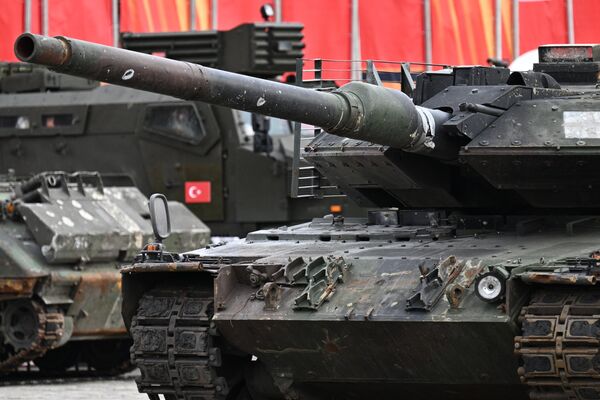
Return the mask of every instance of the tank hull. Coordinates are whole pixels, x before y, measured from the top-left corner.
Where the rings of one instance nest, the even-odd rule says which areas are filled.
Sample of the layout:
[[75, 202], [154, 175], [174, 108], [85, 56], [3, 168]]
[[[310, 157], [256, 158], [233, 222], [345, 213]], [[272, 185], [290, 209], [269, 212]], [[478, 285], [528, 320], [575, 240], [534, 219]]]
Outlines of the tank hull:
[[[211, 343], [224, 354], [246, 355], [238, 362], [252, 399], [300, 398], [315, 399], [338, 399], [397, 398], [401, 394], [413, 399], [527, 398], [531, 389], [549, 398], [564, 398], [560, 375], [565, 377], [584, 399], [600, 396], [594, 387], [594, 374], [588, 354], [598, 352], [595, 340], [573, 330], [571, 321], [600, 322], [594, 315], [600, 313], [597, 288], [585, 285], [586, 279], [571, 280], [573, 286], [566, 286], [564, 279], [548, 285], [553, 280], [526, 272], [535, 267], [550, 273], [571, 257], [587, 257], [597, 249], [598, 233], [584, 228], [571, 237], [558, 230], [559, 218], [548, 222], [547, 228], [518, 235], [514, 229], [461, 231], [443, 226], [384, 226], [349, 220], [336, 225], [331, 219], [318, 219], [309, 224], [254, 232], [245, 240], [189, 253], [189, 259], [198, 263], [196, 272], [171, 266], [172, 273], [157, 265], [126, 267], [124, 293], [126, 305], [146, 312], [150, 309], [138, 297], [146, 288], [166, 288], [177, 279], [181, 288], [215, 285], [205, 296], [214, 308], [205, 318], [217, 335]], [[482, 273], [481, 266], [503, 266], [511, 271], [504, 302], [488, 303], [476, 295], [475, 278]], [[147, 331], [133, 328], [135, 356], [148, 380], [158, 366], [142, 344], [150, 331], [159, 336], [157, 326]], [[454, 269], [428, 292], [421, 286], [433, 272], [450, 265], [464, 265], [457, 273]], [[556, 303], [556, 295], [538, 297], [538, 292], [548, 286], [568, 291], [564, 303]], [[176, 326], [175, 337], [193, 334], [186, 329], [192, 318]], [[342, 270], [340, 278], [320, 287], [317, 282]], [[174, 289], [156, 304], [164, 304], [170, 296], [179, 297], [184, 289]], [[554, 332], [542, 333], [530, 326], [555, 326]], [[454, 290], [459, 283], [464, 290], [459, 296]], [[163, 389], [153, 387], [159, 394], [171, 389], [166, 385]], [[425, 302], [420, 309], [415, 293]], [[536, 362], [552, 364], [545, 370]], [[554, 341], [565, 334], [563, 345]], [[560, 315], [567, 316], [561, 329]], [[140, 389], [147, 392], [150, 386], [141, 385]], [[165, 355], [164, 366], [170, 365]], [[174, 354], [178, 354], [176, 338]]]

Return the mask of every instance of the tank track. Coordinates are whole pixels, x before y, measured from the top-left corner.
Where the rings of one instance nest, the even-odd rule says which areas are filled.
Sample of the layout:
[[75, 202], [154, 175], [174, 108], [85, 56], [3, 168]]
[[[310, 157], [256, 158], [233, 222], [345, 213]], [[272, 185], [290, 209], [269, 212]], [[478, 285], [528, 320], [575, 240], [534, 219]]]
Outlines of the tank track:
[[17, 368], [22, 364], [29, 361], [42, 356], [49, 350], [60, 340], [63, 334], [64, 322], [64, 316], [61, 312], [53, 311], [46, 311], [42, 305], [32, 300], [32, 304], [37, 316], [38, 322], [38, 329], [37, 336], [33, 339], [30, 347], [25, 349], [20, 350], [3, 360], [0, 360], [0, 372], [9, 372]]
[[221, 364], [220, 349], [214, 345], [214, 338], [211, 334], [210, 324], [213, 313], [213, 292], [180, 287], [168, 289], [158, 289], [150, 291], [141, 298], [136, 316], [132, 319], [131, 330], [133, 345], [131, 349], [132, 360], [141, 371], [141, 376], [136, 381], [140, 392], [147, 393], [150, 399], [159, 399], [159, 394], [164, 395], [165, 399], [190, 400], [209, 400], [226, 399], [228, 392], [226, 379], [218, 376], [217, 369]]
[[559, 400], [585, 400], [600, 399], [600, 291], [585, 289], [581, 286], [576, 289], [544, 289], [534, 292], [530, 302], [521, 312], [522, 336], [515, 337], [515, 350], [522, 360], [518, 371], [521, 381], [531, 387], [530, 399]]

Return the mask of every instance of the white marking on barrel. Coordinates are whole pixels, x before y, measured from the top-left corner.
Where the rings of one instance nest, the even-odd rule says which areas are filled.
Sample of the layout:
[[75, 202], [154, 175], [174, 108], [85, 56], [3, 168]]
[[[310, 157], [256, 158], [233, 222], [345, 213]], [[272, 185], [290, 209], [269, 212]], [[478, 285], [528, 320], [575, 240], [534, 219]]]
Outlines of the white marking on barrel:
[[134, 73], [135, 73], [133, 69], [130, 69], [126, 70], [122, 77], [122, 80], [127, 80], [131, 79], [134, 75]]

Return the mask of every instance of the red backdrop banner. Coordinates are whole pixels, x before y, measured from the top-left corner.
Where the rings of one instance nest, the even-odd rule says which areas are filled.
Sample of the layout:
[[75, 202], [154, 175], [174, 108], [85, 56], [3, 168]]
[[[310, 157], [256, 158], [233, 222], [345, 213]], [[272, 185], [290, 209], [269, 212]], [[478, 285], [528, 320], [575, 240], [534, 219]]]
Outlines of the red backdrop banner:
[[[495, 0], [431, 0], [433, 62], [447, 64], [485, 64], [488, 57], [495, 56]], [[423, 0], [359, 0], [362, 59], [381, 59], [397, 61], [425, 61]], [[300, 22], [305, 25], [306, 57], [351, 59], [351, 0], [281, 0], [283, 21]], [[112, 45], [112, 0], [48, 0], [49, 12], [49, 35], [60, 34]], [[144, 32], [189, 30], [190, 0], [119, 0], [120, 31]], [[519, 0], [520, 53], [546, 43], [566, 43], [568, 39], [566, 7], [566, 0]], [[4, 31], [0, 42], [0, 60], [15, 60], [12, 50], [14, 40], [24, 29], [24, 0], [2, 1], [0, 23]], [[597, 25], [600, 18], [600, 0], [573, 0], [575, 42], [600, 43], [600, 30]], [[261, 21], [259, 9], [266, 0], [218, 0], [218, 29], [229, 29], [241, 23]], [[510, 61], [514, 49], [513, 36], [512, 0], [502, 0], [502, 57]], [[211, 0], [196, 0], [196, 29], [211, 29]], [[31, 30], [38, 34], [41, 30], [41, 0], [32, 0]]]
[[0, 12], [0, 27], [2, 27], [2, 35], [0, 39], [0, 60], [15, 60], [13, 52], [13, 44], [16, 37], [23, 32], [24, 26], [24, 0], [19, 0], [17, 1], [5, 1]]
[[[120, 17], [121, 31], [126, 32], [163, 32], [189, 30], [190, 26], [190, 0], [120, 0]], [[195, 26], [197, 30], [203, 30], [210, 29], [210, 15], [209, 0], [196, 0], [195, 3]]]
[[112, 5], [110, 0], [77, 0], [75, 3], [71, 0], [48, 0], [48, 22], [49, 36], [63, 35], [68, 37], [81, 38], [103, 44], [112, 45]]
[[408, 0], [400, 2], [395, 0], [380, 0], [376, 2], [362, 1], [360, 4], [361, 59], [382, 59], [396, 61], [424, 61], [424, 18], [422, 0]]
[[[105, 44], [112, 44], [112, 9], [111, 0], [61, 0], [48, 0], [48, 34], [53, 35], [61, 35], [74, 37]], [[16, 61], [13, 51], [13, 45], [15, 38], [25, 30], [25, 0], [20, 0], [2, 1], [2, 10], [0, 14], [0, 25], [3, 29], [0, 41], [0, 61]], [[41, 0], [31, 0], [31, 33], [42, 33]]]
[[[565, 5], [565, 0], [520, 0], [520, 47], [521, 53], [537, 48], [540, 44], [565, 43], [568, 41], [566, 12]], [[592, 6], [598, 8], [600, 3], [596, 1]], [[596, 41], [600, 42], [600, 37], [597, 37]], [[598, 36], [598, 30], [596, 30], [596, 36]]]
[[244, 23], [262, 21], [262, 18], [260, 14], [260, 7], [269, 1], [259, 0], [218, 0], [218, 15], [217, 26], [219, 30], [225, 30], [230, 29], [240, 24]]
[[596, 0], [573, 0], [574, 18], [574, 36], [575, 42], [584, 43], [600, 43], [600, 1]]

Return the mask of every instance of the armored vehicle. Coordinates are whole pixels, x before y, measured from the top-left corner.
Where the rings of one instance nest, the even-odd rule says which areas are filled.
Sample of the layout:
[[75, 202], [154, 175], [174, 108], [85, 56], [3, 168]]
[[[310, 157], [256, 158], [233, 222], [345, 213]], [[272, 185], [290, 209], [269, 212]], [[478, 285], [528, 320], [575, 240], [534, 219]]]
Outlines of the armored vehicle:
[[[173, 200], [184, 202], [218, 236], [242, 236], [253, 230], [301, 221], [327, 212], [331, 204], [352, 203], [337, 196], [321, 199], [289, 198], [293, 140], [290, 123], [277, 118], [265, 119], [255, 114], [213, 106], [194, 100], [182, 101], [173, 97], [109, 85], [98, 86], [97, 82], [72, 77], [15, 62], [0, 68], [0, 129], [0, 171], [12, 168], [19, 174], [32, 174], [47, 170], [98, 170], [106, 177], [126, 176], [146, 195], [161, 191]], [[271, 79], [295, 69], [295, 59], [303, 55], [302, 24], [257, 23], [245, 24], [231, 30], [142, 34], [126, 33], [122, 36], [123, 46], [143, 53], [162, 54], [166, 57]]]
[[[61, 172], [45, 172], [28, 179], [18, 179], [7, 174], [0, 182], [1, 217], [0, 226], [0, 252], [2, 256], [0, 271], [0, 373], [12, 372], [25, 362], [33, 361], [43, 373], [59, 373], [72, 365], [84, 362], [101, 374], [119, 373], [130, 369], [129, 354], [130, 342], [121, 315], [121, 279], [118, 268], [121, 263], [132, 260], [139, 247], [148, 242], [152, 232], [147, 207], [147, 198], [134, 186], [105, 186], [99, 173], [80, 172], [71, 174]], [[173, 220], [177, 230], [170, 245], [181, 250], [209, 242], [210, 232], [182, 203], [171, 202], [174, 209]]]
[[[143, 373], [137, 387], [154, 399], [163, 393], [167, 399], [395, 399], [401, 397], [413, 399], [600, 399], [600, 291], [597, 286], [600, 263], [599, 199], [600, 93], [597, 87], [600, 64], [600, 45], [540, 46], [540, 61], [532, 71], [511, 73], [503, 67], [459, 67], [422, 73], [405, 92], [379, 86], [375, 67], [369, 71], [370, 82], [351, 82], [334, 91], [311, 90], [59, 37], [51, 38], [25, 34], [16, 41], [18, 58], [70, 74], [266, 114], [324, 128], [304, 149], [304, 158], [357, 201], [374, 208], [363, 220], [334, 215], [299, 225], [253, 232], [241, 241], [180, 254], [158, 244], [147, 247], [123, 273], [123, 315], [133, 337], [132, 355]], [[152, 206], [159, 210], [157, 240], [168, 236], [165, 204], [157, 200]]]

